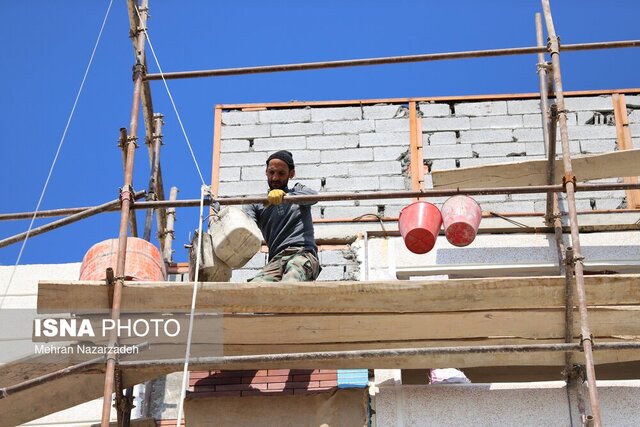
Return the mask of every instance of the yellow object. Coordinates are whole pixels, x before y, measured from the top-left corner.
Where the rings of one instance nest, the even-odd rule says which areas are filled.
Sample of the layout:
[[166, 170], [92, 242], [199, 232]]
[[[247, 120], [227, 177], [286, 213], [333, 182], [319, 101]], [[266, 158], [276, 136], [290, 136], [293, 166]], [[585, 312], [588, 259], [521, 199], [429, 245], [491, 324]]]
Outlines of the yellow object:
[[285, 193], [283, 190], [277, 189], [273, 189], [275, 190], [271, 190], [268, 194], [268, 204], [271, 205], [277, 205], [282, 204]]

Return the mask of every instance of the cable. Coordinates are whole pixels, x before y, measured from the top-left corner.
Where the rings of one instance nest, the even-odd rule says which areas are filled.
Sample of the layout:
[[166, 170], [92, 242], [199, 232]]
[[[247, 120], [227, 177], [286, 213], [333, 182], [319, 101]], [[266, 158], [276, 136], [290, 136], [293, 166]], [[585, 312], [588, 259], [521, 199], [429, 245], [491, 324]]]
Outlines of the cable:
[[13, 278], [20, 261], [39, 209], [47, 189], [51, 177], [56, 164], [68, 131], [72, 119], [90, 69], [108, 18], [114, 0], [110, 0], [108, 7], [106, 12], [89, 60], [67, 121], [50, 168], [37, 204], [29, 225], [26, 236], [22, 244], [15, 264], [6, 287], [0, 300], [0, 309], [2, 307], [9, 289], [12, 283]]
[[209, 187], [204, 184], [201, 188], [200, 211], [198, 233], [198, 241], [196, 258], [195, 273], [193, 288], [191, 309], [190, 313], [188, 333], [186, 347], [181, 390], [181, 394], [179, 402], [179, 407], [176, 425], [178, 427], [181, 425], [183, 410], [183, 406], [186, 395], [186, 389], [188, 382], [188, 368], [190, 356], [190, 350], [192, 339], [193, 325], [196, 302], [199, 277], [199, 268], [201, 259], [202, 245], [202, 225], [204, 221], [203, 213], [205, 193], [210, 193]]
[[[197, 161], [182, 121], [173, 98], [166, 81], [161, 67], [150, 39], [148, 32], [146, 28], [141, 31], [143, 31], [148, 42], [149, 42], [149, 46], [163, 81], [164, 85], [182, 131], [190, 152], [202, 184], [204, 186], [206, 184]], [[142, 18], [138, 8], [136, 4], [135, 9], [137, 14], [140, 22], [142, 22]]]

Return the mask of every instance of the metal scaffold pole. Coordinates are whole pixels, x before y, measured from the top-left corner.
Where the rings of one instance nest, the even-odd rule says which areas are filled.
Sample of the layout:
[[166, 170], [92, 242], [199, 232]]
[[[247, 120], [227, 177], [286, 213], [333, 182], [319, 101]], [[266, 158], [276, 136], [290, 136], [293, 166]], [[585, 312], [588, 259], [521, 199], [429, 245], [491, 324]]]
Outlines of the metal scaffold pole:
[[569, 214], [572, 246], [574, 254], [573, 259], [567, 260], [574, 268], [581, 332], [581, 342], [585, 356], [589, 397], [595, 427], [602, 426], [593, 355], [593, 343], [589, 323], [585, 288], [584, 283], [583, 258], [581, 249], [575, 198], [576, 178], [573, 174], [569, 140], [567, 126], [567, 122], [560, 65], [560, 43], [554, 27], [549, 0], [542, 0], [542, 5], [549, 39], [548, 48], [551, 57], [553, 70], [554, 92], [558, 109], [558, 118], [562, 147], [562, 155], [565, 174], [563, 178]]

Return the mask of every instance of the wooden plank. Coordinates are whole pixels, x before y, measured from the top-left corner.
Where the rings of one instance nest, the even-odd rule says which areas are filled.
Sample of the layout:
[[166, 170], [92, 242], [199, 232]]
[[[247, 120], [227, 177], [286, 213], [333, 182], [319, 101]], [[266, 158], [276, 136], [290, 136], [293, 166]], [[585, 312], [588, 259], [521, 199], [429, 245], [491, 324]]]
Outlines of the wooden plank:
[[219, 191], [219, 185], [221, 142], [222, 111], [222, 110], [220, 105], [216, 105], [214, 116], [214, 125], [213, 148], [212, 168], [211, 187], [211, 193], [217, 198]]
[[410, 139], [410, 165], [411, 187], [412, 190], [417, 191], [421, 189], [423, 178], [422, 153], [421, 148], [421, 144], [419, 144], [419, 138], [421, 138], [421, 134], [419, 135], [417, 111], [417, 106], [415, 101], [411, 101], [409, 104], [409, 117]]
[[[431, 312], [560, 307], [564, 307], [564, 278], [559, 276], [541, 277], [519, 277], [456, 279], [432, 281], [312, 282], [262, 284], [258, 283], [199, 283], [197, 304], [198, 310], [214, 310], [230, 312], [300, 313], [375, 312]], [[105, 300], [106, 286], [102, 281], [55, 282], [41, 281], [38, 286], [38, 313], [98, 312], [108, 310]], [[141, 312], [159, 310], [178, 312], [190, 311], [193, 284], [172, 282], [126, 282], [123, 289], [122, 312]], [[602, 275], [585, 277], [587, 300], [592, 305], [640, 304], [640, 274], [623, 275]]]
[[[547, 185], [547, 179], [546, 168], [547, 160], [532, 160], [521, 162], [478, 166], [432, 172], [433, 184], [433, 189], [454, 188], [483, 188], [512, 186]], [[629, 150], [575, 157], [572, 161], [574, 174], [579, 182], [605, 178], [636, 176], [640, 175], [640, 149]], [[555, 164], [555, 184], [561, 184], [564, 171], [562, 160], [558, 159]]]
[[[618, 150], [630, 150], [634, 149], [630, 130], [625, 98], [625, 94], [614, 94], [612, 96], [616, 128]], [[640, 207], [640, 190], [624, 190], [627, 198], [627, 207], [632, 208], [636, 208]], [[624, 177], [624, 183], [638, 183], [638, 176]]]
[[[382, 314], [378, 313], [308, 314], [266, 314], [262, 315], [230, 314], [222, 316], [198, 315], [194, 321], [192, 342], [204, 344], [245, 345], [359, 343], [393, 341], [482, 339], [492, 337], [508, 337], [534, 339], [564, 338], [564, 309], [497, 310], [465, 312]], [[589, 309], [589, 318], [593, 337], [640, 337], [640, 306], [615, 307], [593, 307]], [[120, 331], [119, 342], [123, 344], [139, 343], [146, 340], [155, 343], [186, 343], [189, 315], [182, 314], [171, 318], [180, 324], [179, 332], [173, 337], [161, 332], [157, 338], [153, 332], [138, 334], [125, 330]], [[34, 337], [33, 342], [69, 341], [69, 337]], [[139, 319], [140, 315], [122, 315], [121, 324], [130, 324]], [[101, 336], [101, 319], [92, 316], [93, 330]], [[89, 339], [103, 345], [109, 339], [107, 335]], [[579, 316], [575, 315], [574, 330], [579, 334]]]

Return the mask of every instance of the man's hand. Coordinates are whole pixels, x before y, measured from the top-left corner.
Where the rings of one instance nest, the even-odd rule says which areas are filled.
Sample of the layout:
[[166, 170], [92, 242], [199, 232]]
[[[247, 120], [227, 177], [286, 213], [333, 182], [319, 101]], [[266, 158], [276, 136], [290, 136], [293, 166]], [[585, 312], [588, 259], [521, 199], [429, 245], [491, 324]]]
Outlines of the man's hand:
[[283, 190], [277, 189], [273, 189], [275, 190], [271, 190], [268, 194], [268, 205], [277, 205], [282, 204], [285, 193]]

